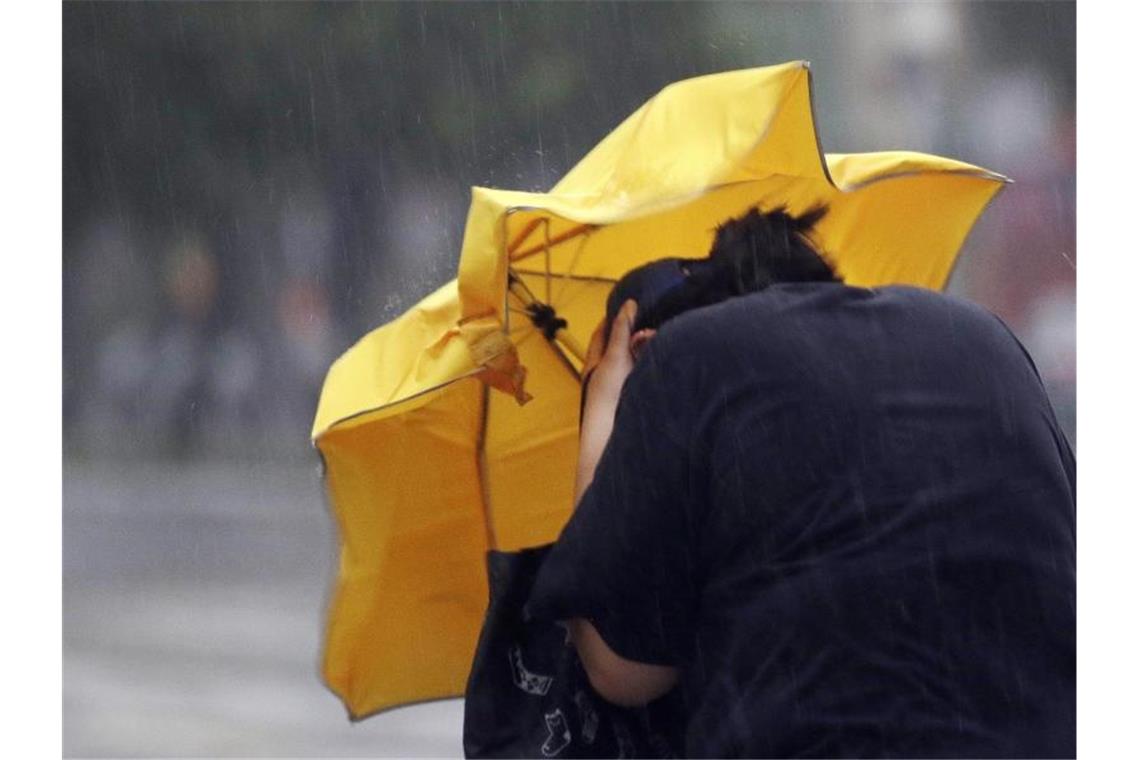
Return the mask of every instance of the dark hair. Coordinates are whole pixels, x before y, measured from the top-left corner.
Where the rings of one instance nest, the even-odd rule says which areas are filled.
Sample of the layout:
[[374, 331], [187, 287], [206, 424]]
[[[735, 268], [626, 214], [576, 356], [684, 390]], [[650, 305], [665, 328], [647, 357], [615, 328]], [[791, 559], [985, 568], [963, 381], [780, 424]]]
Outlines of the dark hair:
[[[827, 212], [827, 206], [816, 206], [797, 216], [791, 216], [783, 206], [764, 213], [754, 208], [743, 215], [725, 222], [718, 227], [709, 256], [703, 259], [673, 259], [671, 266], [679, 266], [684, 275], [676, 284], [647, 304], [639, 301], [639, 310], [634, 329], [656, 328], [683, 312], [720, 302], [729, 298], [759, 291], [775, 283], [810, 282], [840, 282], [833, 269], [807, 237], [813, 227]], [[636, 277], [637, 269], [622, 278]], [[645, 267], [659, 266], [661, 262], [652, 262]], [[614, 292], [622, 290], [620, 281]]]

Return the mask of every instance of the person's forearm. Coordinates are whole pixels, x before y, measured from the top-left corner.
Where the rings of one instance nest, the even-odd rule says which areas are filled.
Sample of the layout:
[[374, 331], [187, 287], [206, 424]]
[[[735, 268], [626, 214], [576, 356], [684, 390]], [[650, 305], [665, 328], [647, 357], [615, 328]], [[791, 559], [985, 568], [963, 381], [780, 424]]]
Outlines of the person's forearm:
[[635, 707], [644, 705], [662, 696], [674, 687], [679, 676], [675, 668], [631, 661], [616, 655], [606, 644], [592, 624], [582, 619], [569, 620], [571, 636], [592, 686], [596, 692], [609, 702], [624, 707]]
[[614, 394], [609, 389], [598, 388], [594, 389], [598, 396], [613, 396], [604, 398], [592, 398], [584, 413], [581, 428], [577, 469], [576, 474], [573, 503], [576, 508], [582, 496], [592, 481], [599, 460], [612, 432], [617, 403], [617, 397], [621, 393]]
[[603, 344], [604, 329], [602, 324], [596, 329], [587, 355], [583, 391], [584, 396], [580, 431], [578, 464], [576, 473], [573, 504], [575, 510], [582, 496], [593, 480], [595, 470], [612, 432], [617, 405], [625, 380], [632, 371], [634, 360], [631, 350], [631, 330], [637, 309], [634, 300], [625, 302], [612, 323], [607, 343]]
[[[635, 304], [628, 302], [622, 308], [601, 361], [595, 363], [587, 360], [586, 383], [579, 442], [579, 452], [574, 491], [574, 509], [578, 507], [583, 495], [594, 479], [595, 471], [613, 430], [618, 402], [626, 379], [632, 370], [633, 358], [630, 352], [630, 331], [636, 312]], [[602, 697], [616, 704], [628, 706], [644, 704], [668, 691], [676, 681], [676, 670], [669, 667], [640, 663], [622, 658], [610, 649], [596, 629], [588, 620], [577, 618], [568, 621], [572, 639], [592, 685]], [[590, 345], [592, 351], [600, 351], [600, 327]]]

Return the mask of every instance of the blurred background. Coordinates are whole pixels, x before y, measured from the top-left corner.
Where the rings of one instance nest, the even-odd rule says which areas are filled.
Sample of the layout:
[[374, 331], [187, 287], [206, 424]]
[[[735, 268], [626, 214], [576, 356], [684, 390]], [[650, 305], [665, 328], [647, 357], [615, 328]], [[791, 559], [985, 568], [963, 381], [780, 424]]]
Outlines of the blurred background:
[[66, 756], [459, 756], [463, 704], [450, 701], [399, 709], [354, 725], [318, 678], [321, 624], [336, 561], [336, 539], [308, 435], [324, 371], [358, 336], [395, 316], [455, 275], [471, 185], [545, 191], [624, 117], [671, 80], [804, 58], [812, 62], [818, 129], [825, 152], [908, 149], [945, 154], [1013, 177], [966, 242], [949, 289], [1003, 317], [1032, 353], [1071, 442], [1075, 442], [1075, 4], [1062, 2], [778, 3], [67, 3], [63, 7], [64, 752]]

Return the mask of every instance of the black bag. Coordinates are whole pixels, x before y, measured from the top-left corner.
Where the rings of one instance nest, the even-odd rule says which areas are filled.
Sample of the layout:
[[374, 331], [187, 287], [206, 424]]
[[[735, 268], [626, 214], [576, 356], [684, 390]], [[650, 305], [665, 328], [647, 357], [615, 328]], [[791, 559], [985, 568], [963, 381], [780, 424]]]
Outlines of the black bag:
[[523, 609], [542, 563], [552, 544], [516, 552], [487, 552], [490, 601], [466, 689], [463, 741], [466, 758], [631, 758], [680, 756], [683, 745], [683, 723], [676, 691], [642, 708], [621, 708], [608, 703], [593, 691], [563, 623], [524, 619]]

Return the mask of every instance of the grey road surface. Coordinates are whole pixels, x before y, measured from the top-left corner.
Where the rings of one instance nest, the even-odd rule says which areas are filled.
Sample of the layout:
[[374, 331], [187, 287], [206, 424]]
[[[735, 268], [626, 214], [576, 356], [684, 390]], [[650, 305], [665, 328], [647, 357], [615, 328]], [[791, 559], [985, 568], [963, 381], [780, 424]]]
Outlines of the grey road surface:
[[325, 511], [315, 461], [299, 464], [122, 464], [64, 461], [64, 755], [68, 757], [261, 756], [452, 756], [461, 756], [462, 700], [451, 700], [399, 709], [351, 725], [337, 699], [319, 682], [318, 664], [324, 605], [336, 557], [333, 524]]

